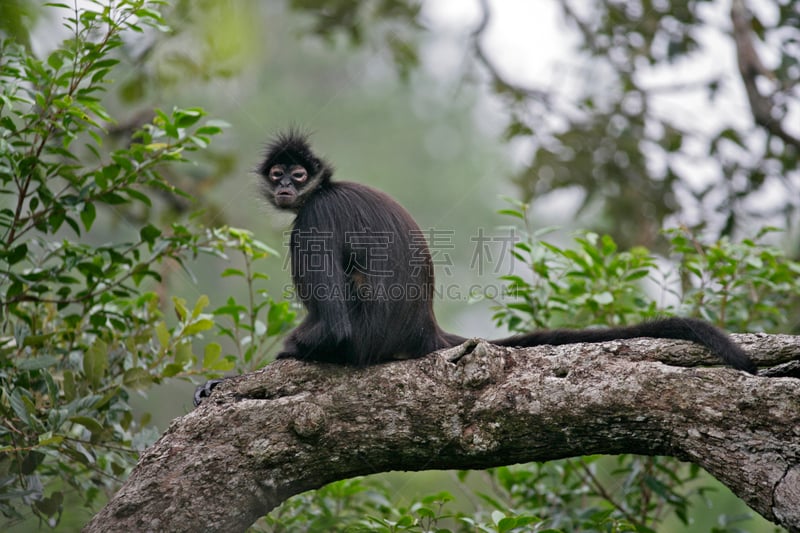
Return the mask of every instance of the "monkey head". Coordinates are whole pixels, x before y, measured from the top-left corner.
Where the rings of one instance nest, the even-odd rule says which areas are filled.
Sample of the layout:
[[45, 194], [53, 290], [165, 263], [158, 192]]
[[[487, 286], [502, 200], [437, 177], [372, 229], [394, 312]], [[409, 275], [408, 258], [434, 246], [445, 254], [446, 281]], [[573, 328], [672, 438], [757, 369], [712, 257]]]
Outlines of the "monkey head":
[[265, 159], [257, 170], [262, 179], [262, 190], [268, 201], [279, 209], [298, 211], [312, 193], [328, 183], [332, 174], [332, 167], [313, 153], [304, 134], [293, 130], [279, 135], [268, 144]]

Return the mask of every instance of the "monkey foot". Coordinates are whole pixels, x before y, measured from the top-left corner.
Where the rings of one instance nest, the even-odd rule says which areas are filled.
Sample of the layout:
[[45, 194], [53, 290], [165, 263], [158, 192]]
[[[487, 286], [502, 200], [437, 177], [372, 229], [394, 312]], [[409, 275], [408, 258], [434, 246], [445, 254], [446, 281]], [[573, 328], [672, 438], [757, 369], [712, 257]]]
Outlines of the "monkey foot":
[[469, 338], [461, 344], [457, 346], [440, 350], [440, 352], [449, 362], [454, 363], [458, 361], [465, 356], [473, 352], [473, 350], [481, 343], [486, 341], [480, 338]]
[[193, 402], [195, 407], [199, 406], [202, 401], [210, 396], [214, 388], [225, 380], [219, 379], [213, 379], [206, 382], [196, 387], [193, 398]]

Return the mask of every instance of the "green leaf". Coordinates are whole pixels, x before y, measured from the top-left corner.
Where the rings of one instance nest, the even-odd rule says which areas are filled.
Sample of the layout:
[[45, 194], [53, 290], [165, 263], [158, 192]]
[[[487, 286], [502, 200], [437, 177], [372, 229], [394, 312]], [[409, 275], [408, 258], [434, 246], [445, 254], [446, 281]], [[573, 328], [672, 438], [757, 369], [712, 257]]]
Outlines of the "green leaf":
[[76, 398], [77, 392], [75, 383], [74, 374], [71, 370], [65, 370], [63, 377], [63, 386], [65, 398], [66, 402], [71, 402]]
[[65, 220], [66, 214], [63, 208], [57, 208], [47, 217], [47, 222], [50, 227], [50, 232], [54, 233], [57, 232]]
[[143, 368], [133, 368], [126, 370], [123, 376], [123, 385], [126, 387], [139, 390], [143, 390], [149, 388], [153, 382], [152, 376]]
[[223, 120], [217, 119], [213, 119], [206, 121], [204, 127], [212, 127], [222, 129], [230, 128], [231, 124]]
[[147, 243], [152, 246], [156, 238], [160, 237], [162, 233], [161, 230], [149, 223], [140, 230], [140, 237], [142, 241]]
[[496, 211], [498, 214], [511, 216], [514, 217], [525, 220], [525, 217], [523, 213], [515, 210], [509, 209], [504, 209]]
[[735, 129], [731, 128], [725, 128], [719, 135], [719, 139], [726, 139], [731, 141], [741, 147], [745, 147], [740, 135]]
[[60, 69], [63, 64], [63, 59], [62, 55], [61, 50], [56, 50], [48, 56], [47, 61], [48, 65], [56, 71]]
[[19, 389], [16, 389], [9, 397], [9, 402], [16, 416], [29, 427], [31, 424], [31, 419], [29, 415], [33, 415], [34, 410], [28, 407], [29, 402], [25, 402]]
[[[154, 143], [150, 143], [144, 146], [149, 151], [158, 151], [167, 149], [170, 145], [167, 143], [161, 142], [158, 142]], [[177, 137], [177, 134], [173, 135]]]
[[177, 128], [186, 128], [191, 126], [201, 119], [204, 114], [205, 114], [203, 110], [199, 108], [193, 108], [189, 109], [176, 110], [173, 115], [174, 115], [175, 119], [174, 123]]
[[644, 277], [648, 276], [650, 271], [647, 269], [640, 269], [627, 274], [624, 279], [627, 281], [633, 281], [644, 278]]
[[15, 264], [21, 261], [26, 258], [28, 251], [27, 244], [23, 243], [15, 247], [5, 254], [5, 258], [7, 262], [11, 265]]
[[38, 442], [38, 446], [58, 446], [63, 442], [64, 438], [63, 436], [59, 435], [52, 436], [52, 435], [45, 437], [44, 435], [40, 435], [40, 438]]
[[211, 367], [221, 356], [222, 349], [220, 344], [215, 342], [211, 342], [205, 346], [204, 352], [203, 363], [203, 368], [207, 369]]
[[97, 390], [101, 386], [103, 377], [104, 377], [109, 365], [108, 345], [102, 339], [96, 339], [94, 343], [88, 348], [84, 354], [83, 361], [83, 370], [86, 377], [93, 389]]
[[59, 491], [55, 491], [50, 496], [42, 498], [33, 502], [33, 505], [38, 512], [47, 517], [51, 517], [59, 514], [62, 510], [64, 498], [63, 493]]
[[232, 356], [225, 356], [227, 357], [221, 358], [211, 365], [208, 369], [221, 372], [226, 372], [232, 370], [235, 366], [235, 358]]
[[108, 192], [99, 196], [97, 200], [112, 205], [120, 205], [124, 204], [129, 203], [129, 201], [115, 192]]
[[37, 370], [49, 367], [59, 363], [60, 359], [54, 356], [48, 355], [22, 360], [17, 365], [17, 369], [23, 371]]
[[184, 299], [177, 297], [173, 297], [172, 299], [174, 306], [175, 311], [180, 321], [185, 321], [188, 315], [188, 310], [186, 307], [186, 302]]
[[76, 265], [76, 267], [82, 274], [88, 278], [90, 277], [94, 277], [98, 278], [103, 277], [103, 272], [101, 268], [95, 264], [90, 262], [82, 262]]
[[269, 309], [267, 317], [267, 336], [274, 336], [287, 329], [292, 325], [296, 314], [290, 309], [290, 305], [288, 301], [277, 303], [272, 303]]
[[414, 525], [415, 521], [414, 517], [408, 515], [404, 515], [396, 522], [396, 526], [405, 530], [409, 528]]
[[103, 432], [104, 428], [100, 422], [93, 418], [85, 416], [75, 416], [68, 419], [72, 422], [79, 424], [85, 427], [93, 434], [99, 434]]
[[497, 522], [497, 531], [502, 533], [513, 530], [517, 525], [517, 521], [515, 517], [505, 517]]
[[163, 377], [172, 377], [179, 374], [179, 373], [183, 372], [184, 368], [182, 365], [175, 363], [169, 363], [164, 369], [163, 374], [162, 372]]
[[149, 197], [143, 193], [131, 187], [128, 187], [121, 190], [133, 200], [136, 200], [149, 207], [151, 207], [152, 203]]
[[211, 329], [214, 325], [214, 321], [210, 319], [206, 318], [202, 318], [193, 322], [189, 324], [183, 329], [182, 334], [187, 336], [194, 335], [203, 331]]
[[151, 19], [158, 22], [163, 22], [163, 18], [159, 12], [153, 9], [145, 7], [142, 7], [135, 10], [136, 16], [143, 19]]
[[165, 322], [162, 321], [157, 324], [155, 329], [156, 335], [160, 344], [162, 348], [168, 348], [170, 343], [171, 336], [169, 331]]
[[223, 129], [213, 126], [205, 125], [196, 129], [195, 132], [196, 135], [215, 135], [221, 133]]
[[193, 358], [193, 354], [191, 344], [192, 343], [186, 342], [178, 344], [175, 348], [175, 351], [174, 355], [175, 363], [181, 366], [181, 368], [185, 368], [187, 364], [192, 362]]
[[209, 305], [210, 301], [207, 295], [202, 294], [197, 300], [193, 309], [191, 317], [194, 319], [198, 317], [202, 313], [203, 309]]
[[119, 60], [111, 58], [110, 59], [106, 59], [94, 62], [92, 65], [92, 70], [96, 70], [111, 67], [119, 63]]
[[231, 297], [226, 305], [221, 306], [214, 310], [213, 313], [215, 315], [227, 315], [231, 316], [234, 321], [238, 324], [239, 318], [241, 313], [245, 313], [248, 309], [246, 307], [235, 303]]
[[266, 244], [258, 240], [253, 239], [251, 242], [252, 247], [255, 249], [265, 253], [269, 255], [275, 256], [279, 255], [277, 251], [273, 248]]
[[121, 171], [121, 167], [117, 164], [110, 164], [102, 168], [101, 172], [95, 173], [95, 180], [97, 184], [101, 189], [105, 189], [109, 183], [113, 183], [114, 181]]
[[131, 271], [131, 275], [135, 285], [138, 287], [145, 278], [149, 276], [158, 282], [162, 281], [161, 275], [157, 272], [153, 270], [149, 269], [149, 265], [146, 263], [140, 263], [134, 267]]
[[80, 214], [81, 221], [82, 221], [87, 232], [89, 231], [96, 217], [96, 212], [94, 204], [90, 202], [84, 203], [84, 207]]

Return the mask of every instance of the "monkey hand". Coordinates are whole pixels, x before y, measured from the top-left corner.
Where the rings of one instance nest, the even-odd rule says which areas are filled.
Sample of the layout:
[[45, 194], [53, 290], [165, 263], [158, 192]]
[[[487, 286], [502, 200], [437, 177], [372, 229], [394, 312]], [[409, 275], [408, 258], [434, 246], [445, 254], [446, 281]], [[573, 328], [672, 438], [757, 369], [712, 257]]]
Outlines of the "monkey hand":
[[199, 406], [203, 401], [211, 395], [211, 393], [216, 386], [225, 380], [219, 379], [213, 379], [206, 382], [196, 387], [193, 397], [193, 403], [195, 407]]
[[483, 339], [479, 338], [469, 338], [461, 344], [454, 347], [447, 348], [439, 351], [450, 363], [455, 363], [465, 356], [473, 352], [474, 349], [481, 343], [487, 342]]

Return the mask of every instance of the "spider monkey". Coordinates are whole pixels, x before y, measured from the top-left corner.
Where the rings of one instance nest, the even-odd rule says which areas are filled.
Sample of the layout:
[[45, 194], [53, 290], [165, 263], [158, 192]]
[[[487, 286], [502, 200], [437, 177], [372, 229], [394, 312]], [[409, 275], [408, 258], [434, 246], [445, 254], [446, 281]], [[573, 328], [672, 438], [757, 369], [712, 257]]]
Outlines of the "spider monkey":
[[[278, 357], [363, 366], [401, 359], [421, 357], [437, 350], [461, 345], [467, 338], [443, 331], [438, 325], [433, 310], [434, 270], [430, 252], [420, 229], [408, 212], [388, 195], [359, 183], [331, 181], [334, 167], [311, 151], [307, 136], [296, 131], [278, 134], [267, 147], [265, 160], [257, 169], [263, 194], [273, 206], [296, 214], [290, 237], [291, 274], [296, 292], [307, 311], [305, 319], [289, 335]], [[689, 340], [703, 345], [733, 368], [756, 374], [756, 365], [724, 332], [702, 320], [672, 317], [654, 320], [630, 326], [601, 329], [572, 330], [564, 329], [531, 332], [491, 341], [496, 345], [520, 347], [589, 343], [644, 337]], [[209, 394], [216, 382], [198, 388], [195, 397], [196, 404]]]

